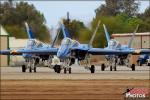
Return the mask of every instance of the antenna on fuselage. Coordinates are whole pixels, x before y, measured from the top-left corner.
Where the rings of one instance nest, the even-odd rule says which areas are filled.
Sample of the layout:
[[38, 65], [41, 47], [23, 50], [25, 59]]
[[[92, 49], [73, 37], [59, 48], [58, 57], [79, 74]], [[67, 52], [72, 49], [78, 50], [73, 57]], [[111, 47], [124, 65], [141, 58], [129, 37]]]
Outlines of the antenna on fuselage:
[[102, 22], [99, 20], [96, 28], [93, 34], [89, 43], [89, 45], [92, 45], [93, 42], [97, 32], [100, 24]]
[[132, 34], [132, 36], [129, 41], [128, 44], [129, 49], [130, 48], [134, 38], [137, 31], [139, 27], [139, 23], [136, 28]]

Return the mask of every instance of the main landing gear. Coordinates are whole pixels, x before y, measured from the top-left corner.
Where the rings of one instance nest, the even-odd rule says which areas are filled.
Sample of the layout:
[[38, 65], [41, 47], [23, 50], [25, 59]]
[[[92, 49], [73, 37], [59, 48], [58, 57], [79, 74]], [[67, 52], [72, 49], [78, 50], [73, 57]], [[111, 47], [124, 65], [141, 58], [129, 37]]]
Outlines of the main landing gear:
[[[115, 64], [114, 68], [112, 65], [110, 65], [110, 71], [113, 71], [113, 68], [115, 72], [116, 70], [117, 72], [117, 68]], [[101, 66], [101, 71], [105, 71], [106, 66], [107, 65], [103, 64]], [[135, 71], [135, 64], [133, 64], [129, 67], [131, 67], [132, 71]]]
[[71, 65], [75, 63], [75, 59], [73, 58], [67, 58], [69, 59], [65, 59], [63, 62], [63, 63], [62, 67], [63, 65], [64, 74], [66, 74], [68, 72], [70, 75], [72, 72]]
[[39, 59], [37, 58], [34, 58], [30, 59], [26, 59], [26, 63], [28, 63], [26, 65], [22, 65], [22, 72], [26, 72], [26, 71], [29, 67], [29, 71], [31, 74], [32, 71], [36, 72], [36, 66], [39, 62]]
[[[22, 72], [26, 72], [27, 68], [28, 69], [26, 65], [22, 65]], [[31, 68], [33, 67], [29, 67], [29, 71], [31, 74], [32, 70], [35, 72], [36, 72], [36, 67]]]
[[[117, 71], [117, 66], [115, 64], [114, 66], [112, 65], [108, 66], [110, 67], [110, 71], [114, 71], [112, 70]], [[102, 64], [101, 67], [101, 71], [105, 71], [105, 68], [108, 67], [104, 64]]]
[[70, 75], [71, 73], [71, 67], [67, 68], [64, 68], [64, 74], [68, 73], [67, 72], [67, 70]]
[[131, 67], [132, 71], [135, 71], [135, 64], [132, 64]]
[[101, 67], [101, 71], [104, 71], [106, 66], [104, 65], [106, 64], [102, 64]]
[[[56, 73], [60, 73], [62, 69], [61, 67], [60, 65], [56, 65], [54, 66], [54, 70]], [[64, 74], [66, 74], [68, 72], [70, 75], [72, 70], [71, 71], [71, 67], [64, 67], [66, 68], [62, 68], [64, 69]]]
[[91, 73], [95, 73], [95, 66], [93, 65], [92, 64], [90, 69]]
[[54, 66], [54, 70], [56, 73], [60, 73], [61, 71], [61, 66], [60, 65], [56, 65]]

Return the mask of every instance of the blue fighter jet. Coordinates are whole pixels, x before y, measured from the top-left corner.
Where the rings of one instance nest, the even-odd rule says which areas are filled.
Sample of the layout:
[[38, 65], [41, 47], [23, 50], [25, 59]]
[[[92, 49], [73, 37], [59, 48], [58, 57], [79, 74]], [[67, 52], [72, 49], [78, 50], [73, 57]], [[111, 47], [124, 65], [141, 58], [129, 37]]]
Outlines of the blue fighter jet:
[[110, 39], [110, 37], [105, 25], [103, 24], [105, 34], [107, 42], [107, 45], [109, 45], [105, 48], [94, 48], [89, 51], [91, 53], [95, 55], [105, 55], [105, 57], [107, 61], [107, 65], [103, 64], [101, 66], [101, 70], [104, 71], [106, 67], [110, 67], [110, 71], [112, 71], [114, 69], [115, 72], [117, 69], [117, 65], [126, 65], [128, 67], [132, 68], [132, 71], [136, 70], [135, 69], [135, 64], [131, 64], [130, 59], [131, 55], [138, 54], [138, 55], [141, 54], [150, 54], [150, 50], [148, 49], [137, 49], [137, 50], [133, 48], [131, 48], [131, 45], [134, 38], [135, 34], [138, 29], [139, 25], [138, 25], [133, 33], [132, 37], [131, 37], [129, 42], [128, 45], [123, 45], [119, 43], [120, 42], [114, 39]]
[[93, 73], [95, 72], [95, 67], [94, 65], [90, 65], [90, 54], [88, 52], [92, 47], [92, 43], [93, 41], [99, 26], [100, 22], [101, 21], [99, 21], [97, 26], [89, 43], [90, 44], [80, 44], [78, 41], [71, 39], [69, 33], [67, 29], [63, 24], [63, 22], [59, 25], [61, 25], [61, 28], [63, 33], [64, 39], [62, 41], [57, 53], [57, 57], [61, 59], [60, 60], [63, 62], [62, 66], [63, 67], [58, 69], [60, 69], [59, 71], [59, 73], [61, 69], [64, 69], [64, 73], [67, 73], [68, 70], [70, 74], [71, 72], [71, 66], [73, 63], [74, 65], [76, 58], [78, 62], [81, 66], [82, 62], [84, 62], [84, 66], [85, 68], [90, 70], [92, 74]]
[[29, 72], [32, 72], [33, 69], [35, 73], [36, 71], [36, 67], [40, 60], [45, 61], [46, 59], [49, 63], [47, 64], [51, 64], [51, 62], [54, 54], [55, 55], [56, 55], [57, 49], [58, 48], [54, 48], [54, 45], [56, 41], [59, 34], [60, 33], [57, 33], [55, 39], [53, 40], [51, 45], [49, 44], [44, 43], [39, 41], [40, 40], [35, 39], [34, 35], [31, 29], [27, 23], [26, 21], [25, 23], [26, 29], [28, 36], [29, 39], [27, 43], [26, 47], [16, 50], [4, 50], [0, 51], [0, 54], [5, 55], [19, 55], [24, 57], [26, 64], [24, 65], [22, 65], [22, 72], [26, 72], [26, 69], [29, 68]]

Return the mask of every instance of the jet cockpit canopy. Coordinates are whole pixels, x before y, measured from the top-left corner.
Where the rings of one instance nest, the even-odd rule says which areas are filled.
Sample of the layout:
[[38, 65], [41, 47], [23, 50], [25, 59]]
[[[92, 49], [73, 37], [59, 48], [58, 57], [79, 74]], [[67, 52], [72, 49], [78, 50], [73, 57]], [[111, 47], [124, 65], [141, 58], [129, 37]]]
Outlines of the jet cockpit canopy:
[[67, 45], [71, 44], [71, 39], [67, 38], [66, 38], [62, 40], [62, 45]]
[[42, 47], [43, 47], [43, 44], [39, 41], [34, 39], [30, 39], [27, 43], [27, 48], [31, 49], [37, 47], [37, 48]]
[[112, 49], [116, 48], [120, 48], [121, 46], [121, 44], [117, 41], [113, 39], [111, 39], [108, 44], [108, 47]]

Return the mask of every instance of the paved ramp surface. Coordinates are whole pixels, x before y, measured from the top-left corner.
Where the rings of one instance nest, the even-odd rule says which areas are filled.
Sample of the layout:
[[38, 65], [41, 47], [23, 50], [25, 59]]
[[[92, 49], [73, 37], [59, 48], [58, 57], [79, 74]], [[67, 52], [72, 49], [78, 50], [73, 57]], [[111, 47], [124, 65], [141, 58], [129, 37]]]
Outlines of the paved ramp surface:
[[[53, 70], [45, 67], [41, 67], [37, 68], [37, 73], [28, 73], [30, 72], [22, 73], [21, 71], [21, 67], [1, 67], [1, 93], [0, 100], [125, 100], [125, 95], [122, 94], [129, 88], [141, 88], [148, 89], [150, 88], [149, 71], [149, 67], [145, 66], [141, 67], [136, 67], [136, 71], [132, 72], [130, 68], [123, 67], [119, 67], [117, 71], [113, 72], [115, 71], [110, 72], [108, 68], [105, 72], [100, 71], [100, 67], [96, 66], [96, 73], [90, 75], [90, 71], [86, 70], [82, 67], [77, 66], [73, 66], [72, 69], [72, 74], [63, 74], [63, 72], [59, 74], [55, 73], [54, 72]], [[149, 100], [149, 98], [147, 98], [143, 100]]]
[[36, 73], [29, 73], [28, 69], [27, 72], [23, 73], [21, 71], [21, 67], [1, 67], [1, 79], [73, 79], [71, 80], [78, 79], [110, 79], [149, 79], [150, 76], [149, 71], [149, 67], [147, 66], [138, 66], [136, 67], [136, 71], [131, 71], [131, 69], [124, 66], [125, 67], [118, 67], [118, 71], [109, 71], [109, 68], [106, 69], [106, 71], [102, 71], [100, 70], [100, 66], [96, 66], [96, 73], [92, 74], [91, 74], [89, 70], [85, 69], [83, 68], [85, 67], [73, 66], [72, 67], [72, 74], [64, 74], [62, 70], [60, 74], [54, 72], [52, 69], [45, 67], [38, 67]]
[[[1, 83], [1, 100], [15, 100], [13, 99], [20, 100], [125, 100], [124, 97], [123, 93], [125, 92], [127, 88], [139, 88], [148, 89], [149, 87], [149, 80], [3, 80]], [[143, 99], [145, 100], [149, 100], [148, 97], [147, 99]], [[138, 100], [144, 100], [142, 99], [135, 99]]]

